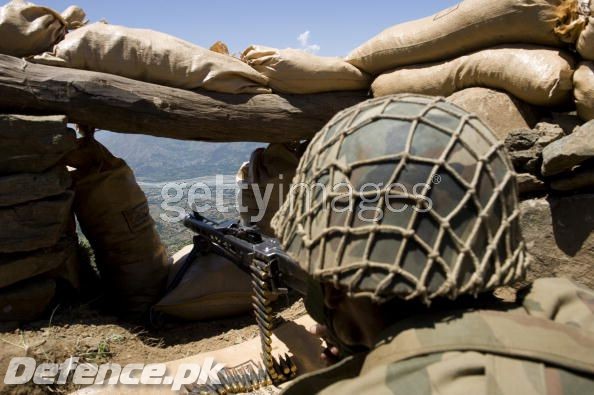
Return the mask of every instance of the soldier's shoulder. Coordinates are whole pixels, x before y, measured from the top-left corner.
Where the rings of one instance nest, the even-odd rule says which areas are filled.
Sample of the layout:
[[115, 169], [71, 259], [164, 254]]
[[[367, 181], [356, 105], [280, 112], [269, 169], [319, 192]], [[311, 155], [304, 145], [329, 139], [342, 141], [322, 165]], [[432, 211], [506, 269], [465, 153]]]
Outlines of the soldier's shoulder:
[[546, 365], [539, 362], [486, 353], [471, 351], [453, 352], [437, 353], [378, 366], [354, 378], [337, 382], [321, 391], [321, 395], [368, 394], [389, 394], [450, 395], [468, 393], [476, 395], [516, 393], [536, 393], [540, 394], [551, 393], [567, 394], [572, 393], [594, 393], [594, 376]]
[[534, 281], [525, 291], [521, 293], [519, 301], [524, 309], [529, 315], [562, 324], [580, 328], [594, 333], [594, 291], [584, 286], [575, 283], [570, 280], [562, 278], [548, 278]]

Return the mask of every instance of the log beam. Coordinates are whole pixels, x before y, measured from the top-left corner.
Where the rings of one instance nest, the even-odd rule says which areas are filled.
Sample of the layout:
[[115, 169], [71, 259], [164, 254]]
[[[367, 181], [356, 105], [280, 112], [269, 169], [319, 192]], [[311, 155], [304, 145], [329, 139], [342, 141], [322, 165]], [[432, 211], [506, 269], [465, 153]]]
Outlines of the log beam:
[[101, 129], [117, 132], [146, 134], [177, 139], [226, 142], [237, 141], [286, 142], [310, 138], [333, 116], [339, 111], [366, 99], [366, 92], [338, 92], [310, 95], [233, 95], [202, 91], [188, 91], [129, 79], [109, 74], [34, 64], [6, 55], [0, 55], [0, 111], [34, 114], [66, 114], [70, 122], [88, 125]]

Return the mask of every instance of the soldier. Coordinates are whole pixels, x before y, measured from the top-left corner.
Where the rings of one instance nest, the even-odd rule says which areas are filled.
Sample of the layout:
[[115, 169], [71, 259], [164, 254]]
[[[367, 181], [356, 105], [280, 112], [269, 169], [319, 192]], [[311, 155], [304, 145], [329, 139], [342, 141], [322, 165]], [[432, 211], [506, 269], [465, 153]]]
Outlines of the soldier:
[[[410, 95], [402, 95], [372, 100], [340, 113], [316, 136], [303, 156], [295, 180], [296, 187], [273, 221], [273, 226], [285, 249], [313, 278], [305, 307], [325, 331], [340, 361], [327, 369], [298, 378], [284, 394], [594, 394], [594, 292], [562, 279], [540, 279], [518, 294], [515, 302], [503, 302], [493, 296], [493, 290], [522, 280], [529, 260], [520, 232], [515, 174], [501, 144], [480, 120], [442, 99]], [[316, 184], [315, 190], [302, 186]]]

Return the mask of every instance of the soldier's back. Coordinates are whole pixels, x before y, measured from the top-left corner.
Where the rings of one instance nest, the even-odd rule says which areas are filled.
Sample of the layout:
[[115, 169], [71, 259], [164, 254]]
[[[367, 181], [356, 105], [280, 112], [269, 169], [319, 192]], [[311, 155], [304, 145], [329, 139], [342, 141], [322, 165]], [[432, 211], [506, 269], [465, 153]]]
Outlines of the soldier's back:
[[[545, 279], [536, 281], [527, 293], [520, 297], [515, 307], [504, 310], [453, 311], [410, 318], [414, 323], [402, 321], [385, 333], [384, 340], [366, 356], [302, 379], [294, 386], [288, 389], [287, 393], [319, 392], [326, 395], [365, 394], [438, 394], [442, 395], [459, 394], [488, 395], [511, 394], [529, 395], [536, 394], [594, 394], [594, 291], [580, 287], [564, 279]], [[332, 383], [333, 377], [339, 380]]]

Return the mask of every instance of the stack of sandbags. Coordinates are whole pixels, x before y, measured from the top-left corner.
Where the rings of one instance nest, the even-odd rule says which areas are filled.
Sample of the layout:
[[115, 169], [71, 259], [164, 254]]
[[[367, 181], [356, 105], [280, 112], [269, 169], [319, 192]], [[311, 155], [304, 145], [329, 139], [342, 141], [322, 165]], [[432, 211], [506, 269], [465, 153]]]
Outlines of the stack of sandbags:
[[[574, 87], [574, 73], [577, 63], [574, 53], [563, 48], [575, 48], [584, 59], [590, 59], [594, 50], [594, 27], [590, 3], [577, 0], [465, 0], [459, 4], [428, 18], [397, 25], [386, 30], [353, 51], [347, 58], [348, 62], [377, 77], [373, 83], [372, 90], [375, 96], [399, 93], [415, 93], [442, 96], [448, 96], [466, 88], [481, 87], [504, 92], [530, 105], [566, 110], [571, 110]], [[593, 90], [585, 66], [576, 81], [575, 94], [582, 119], [590, 119], [593, 110], [589, 93]]]
[[71, 180], [65, 166], [61, 164], [63, 157], [76, 147], [76, 137], [74, 131], [67, 128], [65, 116], [42, 116], [0, 115], [0, 144], [2, 151], [0, 158], [0, 243], [0, 321], [21, 321], [34, 319], [47, 310], [54, 297], [57, 285], [65, 280], [74, 288], [78, 287], [77, 264], [77, 243], [72, 212], [73, 193], [71, 189]]
[[67, 159], [67, 163], [75, 169], [72, 173], [75, 193], [74, 210], [81, 229], [93, 248], [95, 259], [104, 287], [106, 299], [110, 304], [111, 309], [119, 313], [133, 314], [136, 318], [141, 316], [164, 294], [167, 277], [168, 260], [149, 210], [147, 199], [137, 183], [130, 167], [122, 160], [113, 156], [108, 150], [90, 136], [86, 136], [80, 143], [78, 148]]
[[403, 67], [381, 74], [372, 84], [373, 96], [382, 96], [399, 93], [416, 93], [437, 96], [448, 96], [462, 89], [473, 87], [482, 87], [505, 91], [529, 104], [540, 106], [560, 106], [570, 102], [572, 94], [572, 80], [575, 64], [571, 54], [553, 48], [530, 46], [508, 45], [484, 50], [450, 60], [437, 63]]
[[84, 10], [72, 5], [62, 15], [49, 8], [40, 6], [21, 0], [13, 0], [0, 8], [0, 53], [20, 57], [35, 55], [51, 49], [53, 45], [62, 40], [69, 29], [73, 29], [83, 26], [86, 22]]
[[299, 94], [308, 94], [333, 91], [367, 90], [370, 83], [370, 76], [340, 58], [332, 57], [320, 57], [301, 50], [288, 48], [282, 50], [256, 45], [252, 45], [245, 50], [242, 55], [242, 60], [269, 79], [269, 86], [276, 92]]
[[348, 62], [373, 75], [398, 67], [434, 62], [454, 58], [475, 51], [503, 44], [523, 43], [554, 47], [561, 47], [567, 44], [575, 44], [586, 23], [586, 16], [579, 14], [579, 0], [465, 0], [460, 3], [433, 16], [419, 20], [397, 25], [386, 30], [351, 52], [347, 58]]
[[270, 93], [267, 87], [268, 79], [240, 60], [233, 57], [203, 48], [164, 33], [143, 29], [137, 29], [103, 23], [93, 23], [67, 34], [64, 40], [55, 45], [52, 51], [30, 58], [31, 61], [48, 65], [102, 72], [172, 87], [192, 90], [200, 88], [213, 91], [236, 94], [245, 93]]

